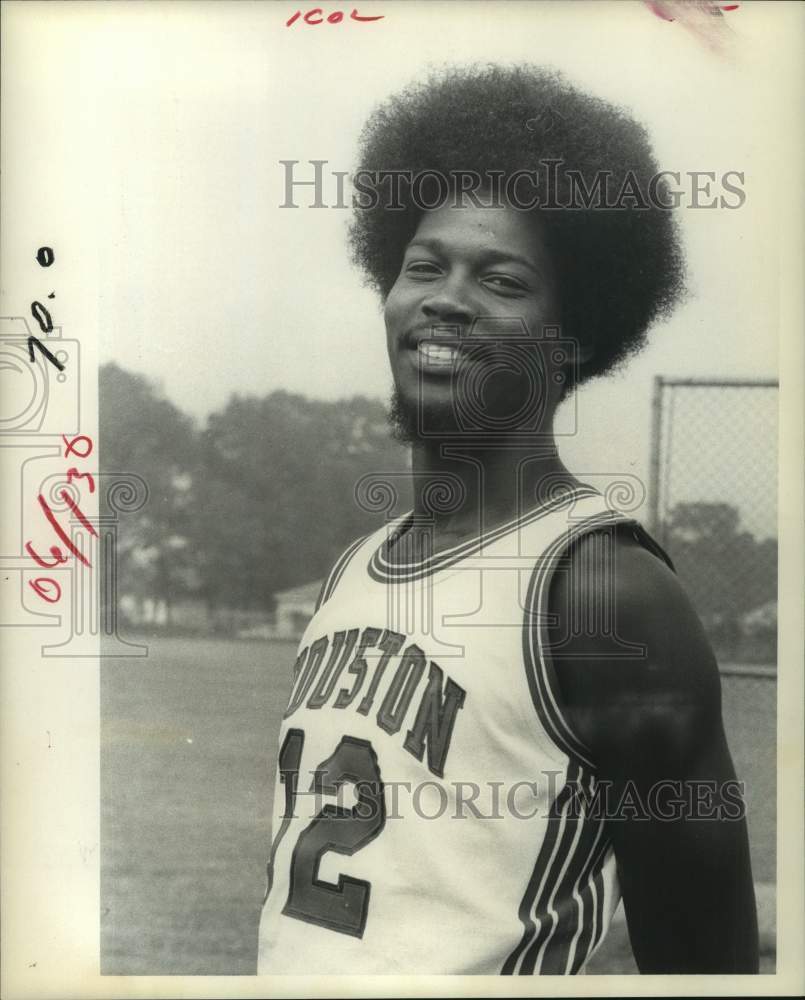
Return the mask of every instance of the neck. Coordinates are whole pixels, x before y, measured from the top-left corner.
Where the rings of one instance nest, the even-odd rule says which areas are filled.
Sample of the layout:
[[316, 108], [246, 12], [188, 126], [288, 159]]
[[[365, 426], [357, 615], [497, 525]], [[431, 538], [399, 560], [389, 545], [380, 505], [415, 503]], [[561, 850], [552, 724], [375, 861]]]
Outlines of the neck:
[[542, 433], [537, 443], [518, 440], [499, 440], [486, 445], [458, 440], [453, 443], [435, 441], [415, 442], [412, 452], [412, 469], [414, 484], [414, 511], [443, 532], [482, 532], [514, 518], [548, 498], [561, 485], [571, 487], [579, 484], [559, 459], [553, 435]]

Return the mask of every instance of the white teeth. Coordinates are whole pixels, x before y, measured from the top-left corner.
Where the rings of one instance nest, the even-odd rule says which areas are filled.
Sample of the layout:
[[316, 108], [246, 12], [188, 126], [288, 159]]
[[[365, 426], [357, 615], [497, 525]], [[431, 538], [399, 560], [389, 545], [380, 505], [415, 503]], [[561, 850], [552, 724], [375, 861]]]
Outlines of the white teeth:
[[429, 365], [440, 366], [452, 366], [458, 355], [458, 350], [452, 346], [441, 344], [422, 341], [418, 344], [419, 358]]

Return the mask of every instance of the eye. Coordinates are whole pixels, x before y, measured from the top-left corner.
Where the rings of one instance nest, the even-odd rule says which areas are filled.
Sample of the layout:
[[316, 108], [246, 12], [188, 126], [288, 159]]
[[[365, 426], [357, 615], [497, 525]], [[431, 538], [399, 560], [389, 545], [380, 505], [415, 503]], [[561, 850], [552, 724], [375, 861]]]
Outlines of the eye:
[[500, 291], [506, 293], [524, 293], [528, 291], [527, 286], [520, 280], [509, 275], [503, 274], [490, 274], [483, 278], [484, 283], [493, 286], [496, 291]]
[[432, 261], [418, 260], [407, 263], [405, 269], [405, 273], [414, 277], [428, 277], [437, 275], [441, 272], [439, 266]]

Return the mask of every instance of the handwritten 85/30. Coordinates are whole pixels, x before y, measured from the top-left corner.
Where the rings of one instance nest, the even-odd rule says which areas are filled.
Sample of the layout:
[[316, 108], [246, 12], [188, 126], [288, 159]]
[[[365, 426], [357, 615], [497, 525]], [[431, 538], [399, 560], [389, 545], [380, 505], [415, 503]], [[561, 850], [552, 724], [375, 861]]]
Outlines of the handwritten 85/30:
[[[74, 557], [88, 567], [92, 566], [89, 559], [73, 542], [59, 522], [45, 497], [40, 493], [37, 500], [45, 516], [58, 537]], [[57, 603], [62, 595], [60, 584], [51, 577], [41, 577], [28, 581], [33, 590], [43, 599], [49, 603]], [[54, 569], [66, 563], [69, 558], [57, 544], [49, 547], [53, 561], [49, 562], [36, 552], [31, 542], [27, 541], [24, 548], [40, 567], [47, 569]], [[83, 459], [88, 458], [93, 449], [93, 441], [87, 435], [78, 435], [69, 440], [62, 434], [65, 447], [64, 457], [69, 458], [72, 454]], [[59, 496], [86, 530], [97, 537], [97, 532], [66, 488], [59, 490]], [[67, 484], [71, 485], [74, 479], [86, 479], [90, 494], [95, 492], [95, 480], [91, 473], [80, 471], [77, 467], [73, 466], [67, 469]]]
[[[40, 492], [36, 498], [46, 518], [58, 537], [71, 553], [85, 565], [90, 566], [89, 560], [73, 542], [59, 523], [50, 505]], [[60, 584], [52, 577], [41, 576], [29, 581], [29, 586], [45, 601], [52, 604], [58, 602], [62, 595]], [[64, 459], [73, 456], [82, 459], [88, 458], [93, 450], [93, 442], [88, 436], [78, 434], [69, 439], [63, 433]], [[30, 335], [27, 341], [29, 362], [34, 363], [36, 350], [61, 373], [65, 370], [66, 356], [55, 356], [37, 337]], [[31, 542], [27, 541], [25, 545], [26, 552], [42, 568], [53, 569], [67, 562], [68, 557], [58, 545], [51, 545], [50, 550], [52, 561], [48, 561], [35, 550]], [[59, 496], [87, 531], [97, 536], [97, 532], [66, 488], [59, 490]], [[39, 300], [31, 304], [31, 313], [44, 334], [53, 333], [53, 321], [49, 310]], [[67, 468], [67, 486], [72, 485], [74, 479], [86, 479], [90, 494], [95, 492], [95, 481], [91, 473], [80, 471], [75, 465]], [[56, 261], [52, 247], [42, 246], [37, 251], [36, 260], [43, 268], [48, 268]], [[48, 297], [55, 298], [55, 292], [51, 292]]]

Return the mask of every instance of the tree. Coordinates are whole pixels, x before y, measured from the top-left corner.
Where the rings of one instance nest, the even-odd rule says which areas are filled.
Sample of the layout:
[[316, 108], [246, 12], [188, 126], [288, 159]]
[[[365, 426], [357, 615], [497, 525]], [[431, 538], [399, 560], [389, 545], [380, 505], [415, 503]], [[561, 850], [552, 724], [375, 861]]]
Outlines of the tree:
[[739, 512], [734, 506], [724, 503], [689, 502], [677, 504], [670, 513], [667, 525], [668, 549], [698, 611], [714, 640], [721, 644], [734, 646], [740, 637], [740, 619], [748, 612], [776, 598], [777, 574], [777, 548], [775, 539], [757, 540], [750, 532], [741, 529]]
[[361, 397], [335, 402], [316, 401], [280, 390], [262, 398], [233, 396], [222, 412], [212, 414], [200, 441], [204, 484], [226, 484], [213, 487], [198, 525], [206, 525], [205, 538], [210, 539], [210, 519], [222, 525], [229, 519], [237, 519], [238, 527], [228, 524], [209, 545], [207, 541], [205, 585], [207, 595], [222, 594], [214, 578], [216, 567], [236, 561], [241, 578], [231, 591], [249, 603], [269, 604], [275, 592], [321, 577], [351, 540], [375, 528], [380, 518], [362, 509], [355, 499], [356, 484], [367, 473], [401, 473], [408, 463], [404, 450], [390, 439], [381, 403]]
[[[112, 362], [99, 369], [100, 429], [99, 446], [101, 467], [106, 474], [117, 473], [122, 479], [130, 472], [144, 479], [148, 492], [147, 502], [137, 511], [120, 515], [118, 534], [117, 568], [122, 590], [132, 593], [141, 599], [147, 596], [163, 601], [169, 616], [172, 601], [194, 587], [192, 556], [188, 546], [191, 530], [191, 514], [194, 502], [193, 470], [197, 462], [197, 431], [192, 421], [160, 393], [156, 386], [144, 377], [127, 371]], [[100, 501], [104, 510], [106, 495], [104, 491]]]
[[[360, 396], [334, 402], [323, 402], [278, 390], [264, 397], [233, 396], [222, 410], [211, 414], [202, 432], [146, 379], [110, 363], [101, 367], [101, 460], [105, 471], [137, 474], [146, 481], [150, 494], [145, 507], [120, 519], [119, 569], [125, 592], [161, 600], [168, 607], [177, 595], [195, 595], [205, 602], [211, 619], [224, 609], [271, 609], [276, 592], [322, 577], [350, 542], [378, 526], [384, 517], [403, 512], [410, 504], [406, 451], [389, 437], [383, 404]], [[368, 510], [356, 500], [356, 484], [369, 474], [388, 474], [399, 495], [394, 509]]]

